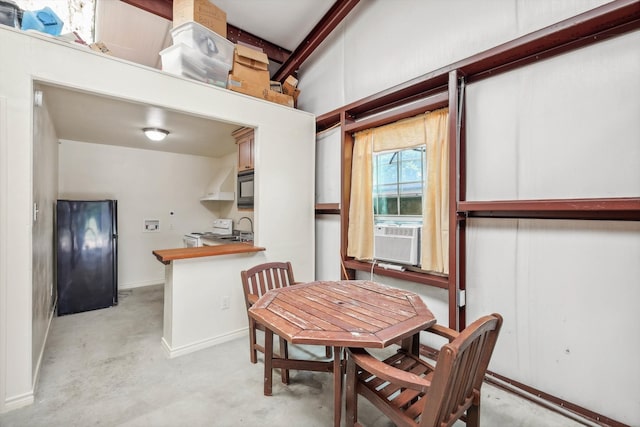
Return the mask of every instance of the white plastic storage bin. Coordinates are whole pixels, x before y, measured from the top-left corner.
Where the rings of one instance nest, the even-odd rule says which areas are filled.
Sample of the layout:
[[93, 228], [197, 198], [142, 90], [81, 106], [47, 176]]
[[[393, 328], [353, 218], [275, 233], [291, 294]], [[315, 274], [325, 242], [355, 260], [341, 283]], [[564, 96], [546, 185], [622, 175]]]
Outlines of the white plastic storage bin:
[[162, 70], [174, 74], [183, 76], [215, 85], [226, 88], [227, 78], [231, 69], [231, 65], [203, 54], [198, 50], [183, 44], [176, 44], [160, 52], [162, 59]]
[[183, 44], [198, 50], [203, 54], [213, 59], [232, 65], [234, 52], [234, 44], [220, 35], [200, 24], [196, 22], [187, 22], [171, 30], [171, 33], [174, 45]]

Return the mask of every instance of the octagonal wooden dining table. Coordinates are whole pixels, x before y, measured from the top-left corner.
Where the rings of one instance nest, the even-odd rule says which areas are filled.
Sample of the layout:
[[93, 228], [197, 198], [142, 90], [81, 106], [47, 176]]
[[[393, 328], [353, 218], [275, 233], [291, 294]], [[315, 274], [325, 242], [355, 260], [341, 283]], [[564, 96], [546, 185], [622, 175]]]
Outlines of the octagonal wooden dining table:
[[[272, 372], [273, 368], [333, 372], [334, 376], [334, 426], [340, 427], [342, 395], [343, 367], [342, 347], [383, 348], [393, 343], [401, 343], [418, 352], [419, 332], [434, 325], [437, 321], [420, 296], [415, 293], [370, 281], [347, 280], [342, 281], [321, 281], [299, 284], [266, 292], [249, 310], [249, 315], [258, 322], [265, 326], [265, 361], [264, 394], [268, 396], [272, 394]], [[303, 360], [281, 357], [273, 354], [273, 332], [293, 344], [333, 346], [333, 361]]]

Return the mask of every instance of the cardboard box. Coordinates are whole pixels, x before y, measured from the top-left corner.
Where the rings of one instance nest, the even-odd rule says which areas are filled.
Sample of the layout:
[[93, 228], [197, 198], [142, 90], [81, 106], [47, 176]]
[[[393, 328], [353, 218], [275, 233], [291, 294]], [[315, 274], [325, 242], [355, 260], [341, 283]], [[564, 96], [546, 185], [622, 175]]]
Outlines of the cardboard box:
[[270, 81], [270, 89], [274, 91], [279, 93], [283, 93], [282, 89], [282, 85], [280, 82], [276, 81]]
[[248, 81], [244, 81], [232, 74], [229, 77], [227, 88], [230, 90], [241, 93], [272, 102], [291, 107], [294, 107], [294, 102], [293, 97], [270, 90], [269, 87], [264, 87]]
[[92, 50], [100, 52], [106, 54], [111, 55], [111, 51], [108, 48], [103, 42], [99, 41], [89, 45], [89, 46]]
[[296, 78], [291, 75], [289, 75], [285, 81], [285, 82], [295, 88], [297, 87], [298, 81]]
[[265, 87], [246, 80], [244, 81], [238, 76], [234, 75], [232, 71], [228, 78], [227, 88], [233, 91], [260, 98], [263, 98], [263, 93], [266, 88]]
[[290, 75], [287, 78], [282, 85], [282, 93], [288, 95], [292, 97], [294, 101], [294, 106], [297, 106], [297, 101], [300, 91], [297, 87], [298, 81], [297, 79]]
[[224, 38], [227, 38], [227, 30], [226, 13], [208, 0], [173, 0], [173, 28], [177, 27], [185, 23], [193, 21], [198, 23], [208, 28]]
[[294, 100], [291, 96], [279, 93], [275, 91], [269, 90], [264, 94], [266, 100], [293, 108], [294, 108], [295, 104]]
[[282, 86], [282, 93], [291, 96], [296, 101], [300, 93], [300, 91], [298, 88], [294, 87], [291, 85], [286, 81], [285, 81]]
[[236, 45], [234, 53], [234, 59], [231, 73], [238, 81], [249, 82], [256, 86], [268, 89], [270, 88], [270, 78], [268, 68], [269, 61], [267, 55], [254, 49], [241, 45]]

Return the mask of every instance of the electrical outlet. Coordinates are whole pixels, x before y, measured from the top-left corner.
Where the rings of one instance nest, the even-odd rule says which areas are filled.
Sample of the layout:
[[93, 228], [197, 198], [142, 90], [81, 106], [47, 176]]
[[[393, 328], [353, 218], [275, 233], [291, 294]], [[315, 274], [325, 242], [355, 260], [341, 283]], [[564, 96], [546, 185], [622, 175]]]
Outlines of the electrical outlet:
[[221, 300], [220, 307], [223, 310], [229, 309], [230, 305], [230, 303], [229, 296], [223, 296]]

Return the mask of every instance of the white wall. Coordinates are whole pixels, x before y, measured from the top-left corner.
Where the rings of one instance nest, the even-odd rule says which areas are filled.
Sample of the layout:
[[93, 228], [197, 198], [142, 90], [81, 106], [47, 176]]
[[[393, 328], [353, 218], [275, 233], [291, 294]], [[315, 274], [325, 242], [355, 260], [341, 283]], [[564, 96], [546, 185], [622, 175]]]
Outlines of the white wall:
[[298, 102], [299, 108], [319, 115], [465, 58], [528, 33], [604, 4], [608, 0], [487, 0], [480, 2], [473, 0], [370, 0], [359, 3], [324, 43], [301, 67], [299, 85], [301, 92]]
[[637, 320], [637, 303], [640, 299], [638, 280], [640, 274], [640, 222], [533, 220], [499, 219], [477, 219], [469, 222], [467, 234], [467, 318], [474, 319], [489, 312], [498, 312], [504, 315], [504, 323], [491, 366], [495, 372], [628, 424], [635, 425], [640, 418], [640, 402], [637, 381], [640, 376], [640, 367], [637, 361], [640, 350], [640, 325]]
[[32, 249], [33, 253], [32, 270], [33, 277], [32, 288], [32, 369], [35, 384], [37, 374], [44, 350], [46, 337], [51, 319], [53, 315], [54, 302], [57, 294], [55, 287], [55, 272], [52, 267], [55, 261], [54, 227], [55, 221], [55, 203], [57, 196], [58, 164], [57, 160], [58, 146], [55, 131], [45, 103], [41, 107], [33, 106], [33, 202], [37, 207], [37, 214], [33, 219]]
[[[164, 279], [164, 266], [149, 254], [154, 250], [181, 247], [183, 235], [189, 232], [210, 229], [219, 203], [232, 204], [232, 202], [199, 202], [213, 175], [222, 167], [220, 160], [213, 158], [62, 140], [60, 146], [59, 157], [60, 167], [59, 190], [61, 199], [114, 199], [118, 201], [118, 272], [120, 289], [162, 283]], [[160, 232], [144, 232], [143, 219], [160, 219]]]
[[640, 119], [640, 104], [633, 94], [640, 93], [640, 52], [640, 30], [621, 37], [614, 38], [467, 86], [467, 200], [476, 200], [617, 197], [630, 197], [640, 195]]
[[[8, 127], [7, 123], [8, 115], [7, 97], [0, 93], [0, 196], [0, 235], [0, 319], [4, 320], [7, 310], [1, 301], [6, 301], [9, 292], [4, 284], [9, 280], [5, 268], [8, 258], [8, 250], [9, 248], [7, 236], [8, 232], [8, 204], [4, 195], [8, 193], [8, 154], [9, 150], [8, 143]], [[0, 327], [0, 378], [6, 378], [7, 374], [6, 357], [6, 349], [9, 338], [7, 333], [6, 328]], [[0, 384], [0, 402], [6, 402], [6, 384]]]
[[[538, 220], [471, 220], [467, 228], [467, 320], [495, 310], [505, 315], [505, 325], [490, 369], [624, 423], [636, 423], [640, 416], [640, 394], [632, 379], [639, 377], [634, 356], [640, 352], [640, 328], [628, 314], [636, 312], [640, 236], [637, 222], [550, 221]], [[639, 31], [467, 86], [468, 199], [482, 200], [524, 198], [633, 197], [640, 196], [640, 105], [633, 94], [640, 93], [640, 68]], [[301, 68], [299, 107], [321, 114], [515, 38], [608, 2], [567, 0], [559, 1], [436, 1], [404, 0], [391, 2], [379, 1], [361, 2], [338, 29]], [[447, 291], [381, 277], [379, 281], [419, 291], [441, 323], [447, 323]], [[604, 351], [616, 342], [625, 342], [625, 355], [605, 369], [602, 362], [609, 357]], [[318, 259], [333, 258], [333, 251], [318, 246]], [[317, 229], [326, 227], [325, 218], [319, 218]], [[369, 278], [369, 273], [357, 272], [357, 278]]]
[[302, 280], [311, 280], [314, 276], [315, 241], [314, 232], [314, 117], [310, 114], [162, 72], [70, 45], [45, 36], [25, 33], [0, 25], [0, 51], [4, 54], [0, 66], [0, 154], [0, 232], [2, 236], [0, 247], [0, 365], [0, 413], [33, 402], [32, 342], [32, 230], [31, 226], [32, 180], [32, 82], [37, 81], [131, 101], [169, 108], [198, 116], [256, 128], [256, 198], [255, 243], [267, 248], [265, 256], [268, 260], [289, 259], [296, 267], [296, 275]]
[[[316, 140], [316, 182], [315, 203], [341, 203], [340, 167], [341, 149], [341, 130], [337, 128], [317, 135]], [[316, 280], [339, 280], [341, 275], [340, 254], [340, 216], [334, 214], [316, 215], [316, 238], [317, 242], [316, 265]]]

